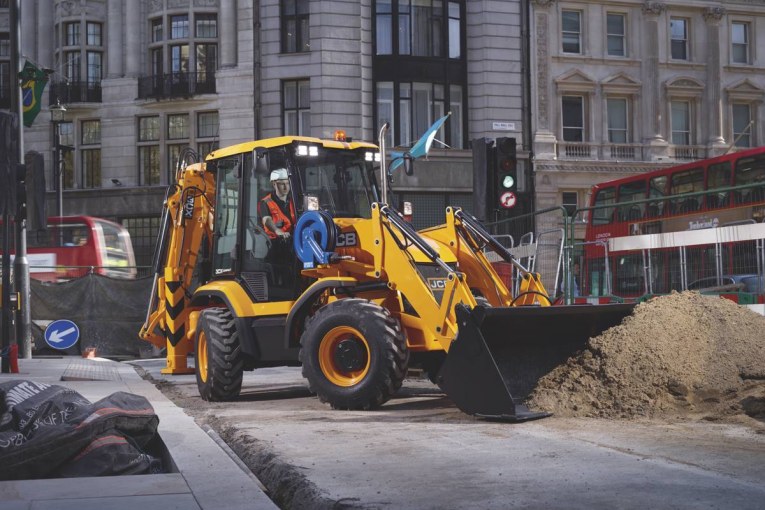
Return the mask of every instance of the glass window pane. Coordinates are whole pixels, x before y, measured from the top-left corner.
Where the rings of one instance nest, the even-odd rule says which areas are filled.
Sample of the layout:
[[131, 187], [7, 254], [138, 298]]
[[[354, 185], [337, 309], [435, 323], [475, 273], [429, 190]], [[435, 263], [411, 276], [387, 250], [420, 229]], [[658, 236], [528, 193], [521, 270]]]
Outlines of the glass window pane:
[[171, 39], [188, 38], [189, 36], [189, 23], [187, 15], [175, 15], [170, 17], [171, 23]]
[[450, 85], [450, 102], [449, 109], [452, 114], [448, 121], [450, 132], [450, 147], [457, 149], [464, 148], [463, 141], [463, 116], [462, 87], [458, 85]]
[[608, 130], [609, 138], [609, 142], [614, 143], [627, 143], [627, 100], [620, 98], [609, 98], [607, 102]]
[[89, 121], [82, 121], [82, 145], [93, 144], [97, 144], [101, 142], [100, 121], [98, 120], [93, 120]]
[[139, 119], [139, 141], [152, 141], [159, 140], [159, 116], [154, 116], [152, 117], [144, 117]]
[[385, 142], [387, 147], [392, 147], [395, 133], [393, 90], [393, 82], [378, 82], [376, 86], [376, 94], [377, 108], [376, 112], [378, 125], [382, 126], [386, 122], [390, 125], [386, 133], [386, 138]]
[[218, 112], [202, 112], [198, 114], [198, 120], [197, 137], [215, 137], [218, 133]]
[[189, 137], [189, 123], [188, 125], [189, 118], [188, 114], [178, 114], [174, 115], [168, 115], [168, 139], [180, 139]]

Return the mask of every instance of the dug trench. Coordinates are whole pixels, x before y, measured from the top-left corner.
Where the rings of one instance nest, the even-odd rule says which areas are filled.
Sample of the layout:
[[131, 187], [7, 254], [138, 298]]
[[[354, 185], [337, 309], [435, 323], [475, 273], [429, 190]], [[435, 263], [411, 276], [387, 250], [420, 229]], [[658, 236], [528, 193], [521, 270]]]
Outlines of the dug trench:
[[[660, 427], [664, 424], [699, 421], [727, 423], [745, 426], [760, 434], [765, 433], [765, 318], [726, 299], [685, 292], [658, 297], [638, 305], [622, 323], [589, 340], [584, 349], [542, 378], [528, 397], [529, 408], [553, 412], [552, 419], [572, 417], [640, 421], [650, 426]], [[202, 401], [191, 388], [183, 388], [170, 382], [155, 380], [157, 387], [202, 426], [214, 429], [266, 487], [269, 495], [281, 508], [363, 508], [359, 501], [330, 499], [303, 474], [303, 468], [284, 461], [269, 444], [231, 426], [221, 414], [236, 413], [236, 407], [260, 405], [264, 402], [214, 403]], [[415, 403], [426, 410], [423, 416], [409, 415], [395, 419], [469, 424], [475, 419], [449, 408], [449, 399], [435, 394], [441, 403], [429, 409], [423, 401]], [[308, 405], [310, 409], [295, 410], [296, 399], [285, 412], [310, 420], [325, 417], [324, 405], [304, 391], [299, 405]], [[371, 413], [370, 419], [390, 420], [391, 414]], [[418, 386], [430, 384], [418, 379], [405, 382], [403, 390], [411, 383]], [[430, 397], [426, 390], [418, 390]]]

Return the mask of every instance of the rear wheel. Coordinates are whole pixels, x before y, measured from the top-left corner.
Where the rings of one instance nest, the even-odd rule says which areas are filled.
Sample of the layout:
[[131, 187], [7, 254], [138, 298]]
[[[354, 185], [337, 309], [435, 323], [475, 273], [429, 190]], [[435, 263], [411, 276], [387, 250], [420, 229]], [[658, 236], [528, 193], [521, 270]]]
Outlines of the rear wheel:
[[225, 401], [235, 399], [240, 393], [243, 375], [243, 357], [240, 346], [240, 337], [237, 331], [233, 315], [228, 309], [214, 308], [202, 312], [198, 323], [195, 344], [196, 368], [196, 377], [199, 393], [204, 400], [211, 401]]
[[318, 395], [321, 401], [329, 403], [334, 409], [373, 409], [383, 404], [400, 388], [407, 371], [409, 356], [405, 338], [399, 323], [384, 307], [362, 299], [349, 298], [334, 302], [320, 309], [307, 323], [301, 339], [300, 360], [302, 364], [302, 374], [308, 381], [310, 390]]

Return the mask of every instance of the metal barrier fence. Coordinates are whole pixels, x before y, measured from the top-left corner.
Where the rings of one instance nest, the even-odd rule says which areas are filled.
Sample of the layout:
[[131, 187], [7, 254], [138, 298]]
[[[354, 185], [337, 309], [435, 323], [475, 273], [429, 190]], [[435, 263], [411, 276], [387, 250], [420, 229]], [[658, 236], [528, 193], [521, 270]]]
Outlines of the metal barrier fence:
[[39, 266], [33, 265], [29, 267], [30, 279], [52, 283], [68, 281], [94, 274], [122, 280], [131, 280], [151, 276], [153, 269], [149, 266]]

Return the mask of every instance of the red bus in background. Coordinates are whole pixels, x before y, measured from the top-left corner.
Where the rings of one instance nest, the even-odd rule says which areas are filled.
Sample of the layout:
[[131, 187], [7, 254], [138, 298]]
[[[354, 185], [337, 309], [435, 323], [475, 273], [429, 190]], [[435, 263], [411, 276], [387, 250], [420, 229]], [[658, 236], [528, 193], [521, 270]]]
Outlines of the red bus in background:
[[30, 268], [30, 278], [46, 281], [62, 281], [86, 275], [91, 272], [114, 278], [135, 279], [137, 272], [132, 244], [128, 231], [121, 225], [104, 219], [87, 216], [67, 216], [65, 217], [49, 217], [46, 230], [27, 232], [27, 249]]
[[598, 184], [592, 188], [586, 224], [580, 294], [594, 296], [614, 295], [621, 297], [634, 297], [698, 288], [697, 282], [712, 277], [721, 285], [731, 275], [756, 275], [761, 283], [765, 264], [765, 147], [760, 147], [626, 177]]

